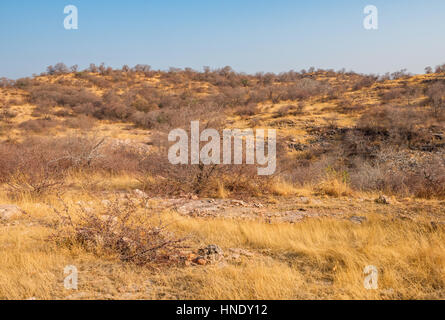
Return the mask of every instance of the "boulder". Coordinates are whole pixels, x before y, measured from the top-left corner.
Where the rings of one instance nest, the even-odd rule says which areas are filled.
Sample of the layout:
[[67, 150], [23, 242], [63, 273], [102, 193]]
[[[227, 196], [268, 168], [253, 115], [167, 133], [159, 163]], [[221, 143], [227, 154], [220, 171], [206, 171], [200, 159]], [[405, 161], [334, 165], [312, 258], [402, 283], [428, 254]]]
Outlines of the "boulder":
[[207, 260], [202, 257], [198, 257], [194, 262], [199, 265], [205, 265], [207, 264]]
[[367, 220], [367, 218], [362, 216], [352, 216], [349, 220], [354, 223], [359, 224], [361, 224]]
[[23, 214], [22, 210], [17, 206], [15, 205], [0, 205], [0, 220], [9, 220], [15, 217], [19, 216]]
[[387, 197], [384, 195], [380, 195], [376, 200], [375, 198], [375, 202], [379, 204], [383, 204], [387, 205], [390, 204], [388, 197]]
[[223, 251], [219, 246], [212, 244], [198, 250], [198, 257], [194, 262], [198, 264], [202, 264], [200, 260], [204, 260], [206, 264], [218, 262], [222, 261], [223, 257]]
[[203, 256], [220, 255], [224, 254], [223, 253], [223, 251], [219, 246], [212, 244], [198, 250], [198, 253]]
[[110, 207], [112, 204], [113, 203], [109, 200], [102, 200], [101, 203], [103, 206]]
[[136, 189], [133, 191], [136, 197], [142, 199], [146, 199], [150, 197], [143, 191], [138, 189], [137, 189]]

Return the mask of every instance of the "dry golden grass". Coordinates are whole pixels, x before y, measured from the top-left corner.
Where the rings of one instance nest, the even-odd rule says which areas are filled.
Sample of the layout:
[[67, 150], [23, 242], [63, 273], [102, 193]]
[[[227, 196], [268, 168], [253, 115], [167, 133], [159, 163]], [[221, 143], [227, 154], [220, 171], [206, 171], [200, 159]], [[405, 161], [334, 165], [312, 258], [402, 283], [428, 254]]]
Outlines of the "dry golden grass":
[[[218, 287], [218, 281], [212, 282], [206, 293], [212, 298], [226, 298], [230, 296], [223, 288], [238, 289], [238, 298], [338, 298], [342, 299], [397, 298], [409, 299], [414, 298], [443, 298], [445, 258], [444, 237], [444, 230], [432, 231], [427, 226], [420, 223], [393, 221], [379, 217], [372, 217], [369, 222], [362, 225], [356, 225], [348, 221], [328, 220], [311, 220], [295, 225], [280, 224], [270, 225], [255, 222], [249, 223], [238, 223], [223, 221], [198, 222], [191, 220], [182, 221], [181, 226], [186, 230], [205, 235], [209, 242], [219, 243], [226, 247], [241, 247], [263, 253], [264, 262], [249, 269], [249, 264], [239, 266], [239, 272], [247, 272], [247, 277], [251, 278], [253, 274], [258, 275], [250, 286], [248, 280], [241, 281], [246, 287], [233, 280], [233, 288], [226, 283]], [[366, 265], [374, 265], [380, 270], [379, 291], [366, 291], [363, 286], [363, 270]], [[269, 291], [255, 290], [256, 286], [271, 286]], [[227, 275], [227, 270], [220, 270], [221, 275]], [[289, 283], [289, 279], [299, 279]], [[210, 278], [217, 277], [214, 272]]]
[[[40, 299], [173, 299], [181, 298], [194, 299], [444, 299], [445, 285], [445, 231], [443, 227], [432, 228], [427, 219], [406, 220], [395, 219], [392, 214], [384, 215], [372, 213], [371, 206], [368, 212], [360, 212], [369, 218], [362, 224], [355, 224], [351, 221], [327, 218], [306, 220], [296, 224], [218, 219], [204, 219], [179, 216], [175, 213], [163, 212], [162, 217], [178, 235], [191, 235], [192, 246], [197, 248], [210, 243], [218, 244], [227, 253], [232, 248], [241, 248], [250, 251], [254, 256], [242, 256], [240, 260], [228, 260], [221, 264], [205, 266], [164, 267], [159, 270], [122, 263], [112, 255], [99, 256], [90, 254], [80, 247], [63, 248], [47, 241], [52, 229], [50, 224], [52, 217], [51, 210], [45, 205], [32, 200], [24, 199], [18, 203], [28, 214], [11, 225], [0, 225], [0, 244], [2, 253], [0, 257], [0, 299], [25, 299], [33, 297]], [[64, 290], [63, 285], [63, 270], [66, 265], [74, 265], [80, 270], [78, 291]], [[368, 265], [374, 265], [379, 269], [378, 290], [366, 290], [363, 285], [364, 278], [363, 269]], [[92, 207], [98, 204], [98, 199], [76, 193], [64, 195], [64, 200], [74, 205], [75, 201], [93, 202]], [[43, 200], [57, 206], [58, 201], [55, 196], [49, 196]]]

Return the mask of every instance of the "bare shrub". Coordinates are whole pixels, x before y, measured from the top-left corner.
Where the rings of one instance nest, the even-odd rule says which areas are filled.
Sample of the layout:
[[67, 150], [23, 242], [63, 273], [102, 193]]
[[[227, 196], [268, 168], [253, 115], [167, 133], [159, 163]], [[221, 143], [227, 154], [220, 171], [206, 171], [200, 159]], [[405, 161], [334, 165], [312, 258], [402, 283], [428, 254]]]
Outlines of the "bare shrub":
[[34, 87], [30, 90], [30, 94], [29, 98], [30, 102], [36, 104], [37, 106], [41, 105], [45, 105], [50, 102], [52, 105], [56, 105], [74, 107], [78, 105], [89, 103], [93, 104], [95, 106], [99, 106], [101, 102], [100, 97], [91, 92], [86, 89], [60, 85], [56, 84], [47, 84]]
[[291, 105], [287, 105], [289, 106], [285, 106], [281, 107], [277, 112], [276, 111], [273, 117], [275, 118], [279, 118], [284, 117], [287, 115], [291, 115], [296, 111], [296, 107]]
[[12, 110], [11, 109], [9, 104], [5, 103], [6, 104], [0, 105], [0, 119], [3, 121], [7, 122], [11, 119], [16, 117], [18, 113]]
[[[205, 165], [201, 162], [198, 164], [190, 164], [174, 165], [167, 161], [168, 157], [168, 144], [156, 143], [154, 151], [147, 155], [141, 160], [139, 170], [139, 179], [144, 185], [144, 190], [150, 194], [155, 195], [164, 194], [173, 195], [194, 194], [204, 196], [214, 195], [223, 183], [229, 194], [233, 194], [251, 196], [269, 192], [267, 182], [270, 177], [258, 176], [257, 171], [257, 166], [244, 164], [236, 165], [213, 164]], [[222, 133], [223, 123], [213, 123], [202, 124], [204, 128], [219, 128]], [[223, 136], [220, 132], [221, 140]]]
[[14, 81], [6, 78], [4, 77], [0, 77], [0, 88], [8, 88], [13, 86], [14, 85]]
[[360, 78], [357, 82], [353, 84], [352, 88], [355, 92], [355, 90], [359, 90], [363, 88], [370, 87], [375, 83], [378, 77], [373, 75], [368, 75], [370, 76], [364, 76]]
[[40, 195], [56, 188], [60, 188], [64, 182], [64, 178], [66, 173], [62, 164], [51, 161], [47, 151], [38, 147], [26, 144], [20, 147], [14, 146], [3, 146], [9, 149], [10, 153], [7, 159], [2, 159], [2, 170], [5, 174], [4, 178], [9, 190], [9, 194], [14, 198], [27, 194], [36, 195]]
[[82, 114], [76, 117], [68, 118], [64, 121], [63, 125], [68, 127], [71, 128], [85, 130], [90, 130], [94, 125], [95, 120], [92, 117], [85, 115]]
[[381, 96], [383, 102], [386, 103], [387, 103], [393, 100], [399, 99], [403, 96], [404, 90], [401, 88], [393, 88], [382, 93]]
[[367, 162], [358, 162], [355, 169], [351, 174], [351, 183], [356, 189], [368, 191], [379, 191], [388, 194], [393, 194], [405, 196], [412, 196], [424, 198], [445, 198], [445, 164], [441, 157], [435, 156], [430, 157], [425, 161], [418, 162], [409, 155], [402, 152], [394, 152], [393, 150], [383, 149], [373, 161]]
[[49, 130], [47, 129], [55, 128], [58, 124], [59, 126], [59, 121], [51, 119], [52, 118], [46, 118], [42, 119], [28, 120], [24, 122], [22, 122], [18, 127], [26, 131], [30, 131], [35, 133], [39, 133]]
[[441, 82], [437, 82], [439, 83], [435, 83], [428, 88], [426, 93], [433, 109], [434, 116], [438, 117], [441, 113], [445, 111], [445, 83]]
[[144, 190], [152, 195], [174, 195], [195, 194], [201, 196], [215, 196], [222, 184], [228, 193], [238, 196], [256, 196], [269, 193], [268, 182], [271, 177], [262, 177], [258, 176], [256, 167], [249, 165], [173, 165], [165, 161], [164, 156], [158, 154], [148, 156], [144, 161], [140, 169], [139, 180], [144, 186]]
[[179, 249], [184, 247], [185, 238], [179, 238], [169, 231], [156, 214], [146, 209], [147, 205], [145, 201], [140, 202], [127, 198], [108, 202], [110, 204], [96, 208], [89, 208], [79, 205], [79, 210], [74, 210], [63, 203], [63, 210], [54, 209], [58, 217], [56, 226], [57, 230], [50, 238], [58, 244], [70, 247], [79, 246], [98, 255], [109, 255], [116, 256], [122, 261], [139, 265], [146, 265], [150, 263], [174, 263], [174, 256], [179, 254]]
[[436, 66], [435, 71], [435, 73], [445, 73], [445, 64], [440, 65]]
[[83, 168], [92, 168], [95, 163], [103, 156], [99, 148], [104, 141], [95, 138], [84, 136], [72, 136], [74, 137], [54, 138], [28, 138], [23, 142], [18, 144], [4, 143], [0, 144], [0, 149], [6, 153], [4, 157], [0, 158], [0, 171], [3, 182], [7, 184], [11, 196], [15, 197], [25, 194], [40, 195], [62, 187], [69, 170]]
[[248, 105], [242, 106], [238, 108], [235, 110], [235, 114], [239, 116], [253, 116], [259, 112], [258, 106], [254, 103], [249, 103]]
[[354, 193], [350, 187], [350, 177], [348, 171], [338, 171], [331, 167], [326, 168], [326, 175], [324, 179], [316, 186], [316, 191], [321, 194], [323, 194], [334, 197], [346, 196], [350, 196]]
[[138, 127], [144, 128], [146, 129], [150, 129], [154, 128], [156, 121], [154, 115], [149, 113], [139, 111], [134, 113], [133, 113], [130, 118], [130, 122], [131, 121]]

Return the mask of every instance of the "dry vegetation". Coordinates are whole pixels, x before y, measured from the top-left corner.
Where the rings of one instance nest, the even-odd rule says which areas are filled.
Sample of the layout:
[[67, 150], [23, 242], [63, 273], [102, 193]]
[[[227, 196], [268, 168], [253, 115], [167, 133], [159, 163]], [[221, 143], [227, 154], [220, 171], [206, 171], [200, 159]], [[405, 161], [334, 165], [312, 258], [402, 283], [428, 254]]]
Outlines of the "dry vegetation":
[[[198, 299], [444, 299], [445, 288], [445, 67], [427, 68], [425, 75], [410, 76], [404, 70], [383, 76], [363, 75], [352, 72], [310, 69], [299, 72], [240, 74], [228, 67], [200, 72], [173, 68], [166, 72], [153, 70], [145, 64], [119, 70], [93, 65], [83, 71], [57, 63], [39, 76], [15, 80], [0, 79], [0, 204], [17, 205], [16, 216], [0, 215], [0, 298], [13, 299], [114, 299], [118, 298], [169, 299], [183, 298]], [[204, 128], [276, 128], [278, 133], [277, 172], [269, 177], [258, 176], [255, 165], [170, 165], [167, 156], [167, 133], [174, 128], [190, 129], [190, 120], [199, 120]], [[79, 291], [64, 290], [63, 270], [66, 265], [76, 265], [80, 272]], [[365, 290], [363, 268], [373, 264], [379, 269], [379, 290]], [[223, 250], [210, 260], [197, 250], [214, 243]], [[200, 201], [227, 201], [202, 213]], [[184, 213], [174, 205], [179, 198], [192, 207]], [[233, 199], [241, 200], [241, 209], [225, 206]]]

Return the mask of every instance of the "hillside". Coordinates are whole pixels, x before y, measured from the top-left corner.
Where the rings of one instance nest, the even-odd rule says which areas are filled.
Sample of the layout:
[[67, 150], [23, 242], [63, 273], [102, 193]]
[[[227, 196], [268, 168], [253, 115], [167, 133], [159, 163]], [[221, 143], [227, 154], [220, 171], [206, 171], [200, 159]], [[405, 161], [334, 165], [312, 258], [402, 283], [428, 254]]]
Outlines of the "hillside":
[[[0, 78], [0, 249], [0, 298], [35, 299], [323, 299], [444, 299], [445, 288], [445, 67], [438, 66], [435, 73], [412, 75], [401, 72], [380, 76], [328, 70], [310, 70], [301, 72], [240, 74], [228, 67], [200, 72], [189, 69], [154, 70], [144, 65], [119, 70], [93, 65], [84, 72], [58, 64], [43, 74], [14, 81]], [[202, 129], [276, 129], [277, 166], [274, 175], [259, 176], [256, 165], [244, 164], [170, 164], [168, 134], [179, 127], [190, 133], [191, 121], [198, 121]], [[73, 264], [79, 271], [79, 289], [74, 291], [64, 288], [64, 267]], [[363, 287], [364, 267], [376, 266], [379, 273], [378, 290], [367, 290]]]

